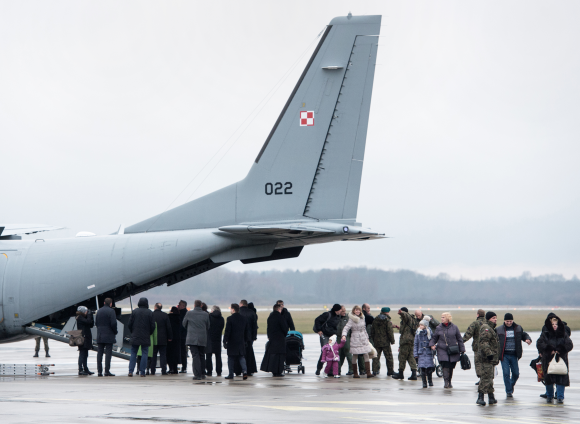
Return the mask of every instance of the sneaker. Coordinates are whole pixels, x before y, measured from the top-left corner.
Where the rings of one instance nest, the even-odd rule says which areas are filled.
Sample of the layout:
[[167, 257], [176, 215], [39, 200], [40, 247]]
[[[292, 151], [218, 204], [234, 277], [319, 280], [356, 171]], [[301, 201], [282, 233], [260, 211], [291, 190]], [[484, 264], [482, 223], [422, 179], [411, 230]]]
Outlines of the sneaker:
[[340, 375], [335, 375], [334, 378], [340, 378]]
[[128, 377], [133, 377], [133, 373], [131, 372], [129, 372], [128, 375]]
[[511, 393], [507, 393], [507, 397], [509, 398], [513, 398], [513, 394]]

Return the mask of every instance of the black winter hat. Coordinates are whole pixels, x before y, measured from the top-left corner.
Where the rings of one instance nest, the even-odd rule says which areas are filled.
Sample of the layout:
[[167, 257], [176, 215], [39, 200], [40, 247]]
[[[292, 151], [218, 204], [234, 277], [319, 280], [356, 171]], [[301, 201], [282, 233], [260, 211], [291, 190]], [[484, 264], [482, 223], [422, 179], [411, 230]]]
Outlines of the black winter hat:
[[488, 320], [492, 318], [493, 317], [497, 316], [498, 315], [494, 312], [490, 311], [488, 311], [485, 316], [485, 319]]
[[510, 313], [506, 313], [504, 316], [504, 320], [509, 320], [513, 321], [513, 319], [514, 319], [512, 314]]
[[339, 304], [334, 304], [332, 308], [332, 309], [333, 312], [337, 312], [341, 310], [342, 308], [343, 307]]
[[408, 308], [406, 307], [402, 307], [401, 310], [405, 312], [408, 312]]

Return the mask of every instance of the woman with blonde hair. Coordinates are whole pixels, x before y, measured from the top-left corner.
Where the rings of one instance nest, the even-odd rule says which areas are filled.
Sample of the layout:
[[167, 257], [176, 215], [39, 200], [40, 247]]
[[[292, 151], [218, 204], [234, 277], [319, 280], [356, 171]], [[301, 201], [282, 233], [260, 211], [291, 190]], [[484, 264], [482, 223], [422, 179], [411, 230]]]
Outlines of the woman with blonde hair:
[[369, 340], [366, 328], [365, 320], [360, 306], [356, 305], [348, 315], [349, 319], [342, 332], [342, 341], [346, 341], [346, 337], [350, 329], [351, 332], [350, 343], [350, 353], [352, 354], [353, 374], [353, 378], [360, 378], [358, 371], [358, 367], [356, 366], [359, 354], [364, 356], [365, 368], [367, 378], [375, 377], [371, 372], [369, 353], [370, 353], [372, 349]]
[[459, 360], [461, 353], [465, 352], [465, 348], [461, 334], [457, 326], [452, 323], [452, 315], [448, 312], [443, 312], [441, 318], [441, 323], [437, 326], [429, 344], [433, 350], [437, 350], [438, 359], [443, 368], [444, 388], [453, 388], [451, 382], [454, 368]]

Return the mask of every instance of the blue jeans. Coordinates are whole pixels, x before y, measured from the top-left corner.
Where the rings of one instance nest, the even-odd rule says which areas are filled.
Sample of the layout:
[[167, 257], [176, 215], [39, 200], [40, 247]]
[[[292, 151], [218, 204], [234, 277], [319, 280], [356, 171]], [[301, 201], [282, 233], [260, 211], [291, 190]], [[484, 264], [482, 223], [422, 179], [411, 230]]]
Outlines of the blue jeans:
[[[516, 383], [519, 377], [519, 371], [518, 358], [514, 355], [509, 354], [505, 354], [501, 362], [506, 393], [510, 394], [513, 393], [513, 387]], [[511, 378], [510, 375], [510, 369], [511, 371]]]
[[[556, 384], [556, 398], [560, 400], [564, 400], [564, 396], [565, 386]], [[546, 393], [549, 399], [550, 398], [554, 398], [554, 385], [546, 385]]]
[[[139, 371], [141, 375], [145, 375], [147, 364], [148, 357], [149, 345], [141, 345], [142, 354], [141, 359], [139, 366]], [[131, 355], [129, 363], [129, 372], [133, 374], [137, 360], [137, 355], [140, 345], [131, 345]]]

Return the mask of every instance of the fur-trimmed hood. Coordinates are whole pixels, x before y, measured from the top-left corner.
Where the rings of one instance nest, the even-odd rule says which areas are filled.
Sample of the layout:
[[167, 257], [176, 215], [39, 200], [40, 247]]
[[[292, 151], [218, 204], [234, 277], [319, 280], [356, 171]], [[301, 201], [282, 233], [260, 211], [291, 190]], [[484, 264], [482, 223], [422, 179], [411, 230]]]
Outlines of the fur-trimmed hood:
[[360, 317], [355, 315], [352, 312], [348, 314], [349, 319], [351, 319], [354, 323], [358, 324], [361, 318]]
[[[554, 334], [558, 337], [564, 337], [566, 334], [565, 326], [563, 322], [557, 315], [553, 313], [549, 313], [545, 321], [545, 325], [546, 331], [550, 334]], [[557, 330], [554, 330], [552, 326], [552, 322], [551, 322], [554, 317], [558, 320], [558, 326]]]

